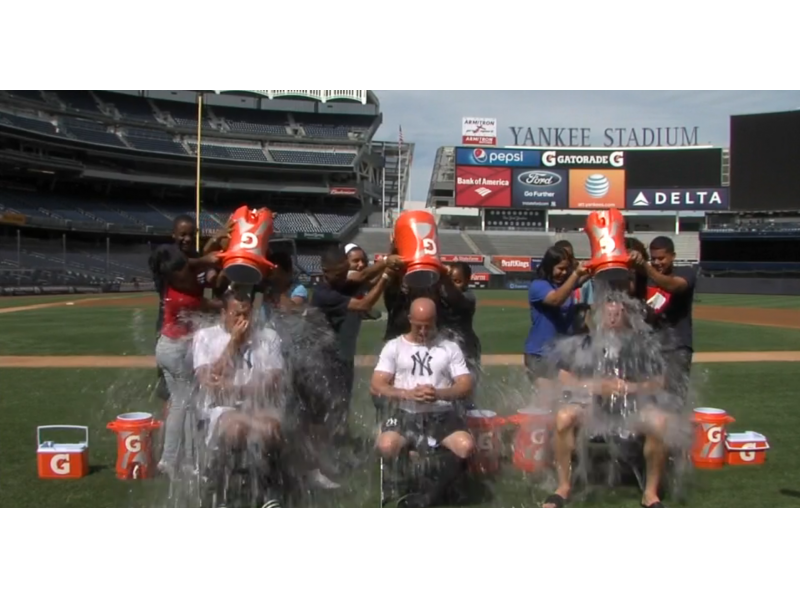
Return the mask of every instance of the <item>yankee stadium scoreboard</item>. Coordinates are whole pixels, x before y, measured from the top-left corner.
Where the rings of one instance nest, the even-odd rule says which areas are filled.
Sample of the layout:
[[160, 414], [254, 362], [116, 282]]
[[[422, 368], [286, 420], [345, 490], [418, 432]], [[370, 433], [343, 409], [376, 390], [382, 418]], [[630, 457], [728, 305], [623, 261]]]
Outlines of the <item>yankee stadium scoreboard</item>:
[[456, 176], [455, 193], [456, 206], [501, 209], [593, 210], [615, 208], [621, 210], [648, 211], [722, 211], [729, 209], [728, 187], [722, 186], [723, 152], [721, 148], [699, 147], [667, 149], [601, 149], [461, 147], [455, 149]]

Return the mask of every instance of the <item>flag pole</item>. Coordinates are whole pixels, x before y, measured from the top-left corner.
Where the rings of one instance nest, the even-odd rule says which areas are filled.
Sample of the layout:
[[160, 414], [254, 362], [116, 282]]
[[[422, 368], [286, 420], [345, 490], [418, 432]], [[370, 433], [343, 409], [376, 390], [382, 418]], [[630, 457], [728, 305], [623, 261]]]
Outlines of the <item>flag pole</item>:
[[200, 199], [201, 173], [201, 151], [202, 129], [202, 114], [203, 96], [201, 92], [198, 97], [197, 122], [198, 120], [197, 130], [196, 166], [196, 196], [195, 201], [196, 223], [196, 251], [200, 253], [200, 215], [201, 203]]
[[384, 166], [382, 169], [382, 197], [381, 201], [382, 215], [382, 227], [386, 227], [386, 208], [385, 204], [386, 200], [386, 185], [385, 177], [386, 179], [385, 156], [385, 148], [384, 150]]
[[402, 210], [402, 200], [401, 196], [402, 186], [402, 151], [403, 141], [402, 126], [399, 126], [398, 145], [398, 167], [397, 190], [397, 210], [400, 211]]

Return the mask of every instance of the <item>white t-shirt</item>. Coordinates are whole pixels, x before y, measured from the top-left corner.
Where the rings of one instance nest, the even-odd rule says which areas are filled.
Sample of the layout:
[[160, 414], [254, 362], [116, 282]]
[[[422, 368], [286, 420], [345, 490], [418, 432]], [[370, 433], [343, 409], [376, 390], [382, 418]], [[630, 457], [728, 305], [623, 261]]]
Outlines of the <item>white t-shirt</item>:
[[[284, 361], [281, 353], [280, 338], [274, 330], [266, 327], [261, 327], [250, 334], [250, 339], [244, 344], [240, 358], [237, 362], [237, 367], [233, 383], [238, 386], [245, 385], [251, 381], [255, 372], [263, 374], [269, 370], [284, 370]], [[222, 355], [231, 337], [221, 324], [199, 330], [195, 333], [193, 343], [193, 366], [195, 370], [207, 365], [214, 364]]]
[[[375, 371], [394, 375], [394, 387], [405, 390], [413, 389], [418, 385], [431, 385], [438, 390], [452, 387], [455, 378], [464, 375], [470, 375], [464, 356], [458, 345], [453, 342], [439, 338], [428, 344], [419, 344], [411, 342], [403, 335], [387, 342], [382, 350]], [[438, 400], [432, 403], [423, 403], [410, 400], [400, 402], [398, 407], [409, 412], [442, 412], [452, 409], [452, 402]]]

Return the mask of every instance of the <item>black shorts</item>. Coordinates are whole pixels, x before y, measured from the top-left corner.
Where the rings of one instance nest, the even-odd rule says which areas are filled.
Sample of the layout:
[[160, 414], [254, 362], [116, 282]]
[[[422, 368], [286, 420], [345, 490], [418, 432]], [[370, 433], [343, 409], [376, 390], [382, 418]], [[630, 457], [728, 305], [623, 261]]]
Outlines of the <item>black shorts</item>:
[[460, 411], [453, 410], [439, 413], [411, 413], [395, 408], [383, 421], [381, 428], [382, 432], [394, 431], [407, 439], [411, 447], [415, 449], [434, 449], [440, 446], [442, 441], [452, 434], [459, 431], [467, 431], [466, 421]]
[[667, 391], [684, 399], [688, 393], [688, 385], [690, 376], [693, 357], [693, 350], [685, 347], [664, 351], [666, 366], [665, 386]]

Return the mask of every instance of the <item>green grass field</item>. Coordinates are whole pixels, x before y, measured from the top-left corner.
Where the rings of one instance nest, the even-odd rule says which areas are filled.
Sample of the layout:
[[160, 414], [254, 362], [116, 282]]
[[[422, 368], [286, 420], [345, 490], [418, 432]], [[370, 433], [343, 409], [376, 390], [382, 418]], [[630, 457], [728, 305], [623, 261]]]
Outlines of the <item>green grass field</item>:
[[[116, 448], [114, 436], [105, 427], [118, 413], [135, 410], [159, 411], [159, 402], [151, 398], [150, 388], [156, 376], [153, 369], [2, 369], [2, 411], [0, 415], [0, 506], [99, 507], [165, 505], [166, 486], [163, 480], [124, 482], [115, 479], [113, 470]], [[736, 417], [735, 431], [756, 430], [768, 436], [771, 447], [766, 465], [757, 467], [729, 467], [716, 472], [698, 471], [693, 474], [685, 505], [701, 507], [800, 506], [800, 437], [795, 433], [796, 397], [800, 384], [800, 370], [792, 363], [697, 364], [694, 375], [701, 384], [703, 404], [724, 408]], [[75, 304], [0, 315], [0, 355], [152, 355], [156, 308], [103, 307]], [[47, 424], [89, 425], [92, 474], [78, 481], [45, 481], [36, 477], [35, 427]], [[696, 321], [695, 331], [696, 351], [743, 351], [800, 350], [800, 330]], [[486, 306], [479, 309], [476, 325], [486, 354], [520, 354], [530, 319], [525, 308]], [[536, 506], [549, 491], [508, 466], [490, 486], [491, 496], [475, 500], [478, 506]], [[343, 489], [316, 499], [318, 504], [338, 506], [378, 506], [377, 463], [368, 461], [341, 481]], [[515, 409], [504, 402], [504, 390], [522, 386], [523, 374], [519, 367], [490, 367], [482, 384], [481, 405], [509, 415]], [[700, 302], [709, 305], [800, 309], [800, 298], [702, 296]], [[370, 436], [375, 417], [366, 391], [367, 369], [357, 379], [360, 384], [354, 401], [353, 430], [366, 439]], [[579, 506], [638, 506], [639, 494], [635, 487], [622, 487], [582, 497]], [[375, 354], [379, 349], [384, 323], [364, 325], [359, 350], [361, 354]], [[0, 308], [82, 299], [75, 296], [0, 299]], [[524, 292], [481, 292], [480, 300], [525, 300]]]

